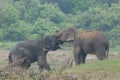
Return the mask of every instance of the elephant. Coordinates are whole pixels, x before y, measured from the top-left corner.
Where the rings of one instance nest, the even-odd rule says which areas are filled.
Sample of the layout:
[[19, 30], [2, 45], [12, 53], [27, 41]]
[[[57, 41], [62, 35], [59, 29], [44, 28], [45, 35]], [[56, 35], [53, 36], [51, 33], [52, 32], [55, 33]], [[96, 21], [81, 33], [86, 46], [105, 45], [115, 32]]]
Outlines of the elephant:
[[59, 30], [53, 33], [53, 36], [57, 38], [59, 40], [64, 43], [65, 42], [72, 42], [74, 52], [73, 56], [74, 56], [75, 65], [78, 65], [82, 63], [83, 65], [85, 62], [85, 60], [88, 53], [91, 54], [95, 54], [99, 60], [103, 60], [108, 58], [109, 48], [109, 42], [107, 38], [99, 31], [91, 30], [82, 30], [76, 29], [73, 27], [69, 27], [62, 30]]
[[46, 58], [46, 54], [47, 56], [48, 51], [54, 51], [61, 48], [59, 45], [59, 41], [57, 40], [58, 39], [52, 36], [46, 36], [41, 39], [34, 40], [30, 40], [22, 41], [18, 43], [10, 50], [8, 58], [9, 58], [9, 63], [13, 63], [17, 61], [17, 60], [24, 59], [21, 65], [21, 66], [23, 69], [27, 69], [32, 65], [30, 64], [37, 61], [38, 63], [38, 65], [41, 70], [45, 69], [49, 71], [50, 70], [51, 70], [50, 66], [48, 64]]

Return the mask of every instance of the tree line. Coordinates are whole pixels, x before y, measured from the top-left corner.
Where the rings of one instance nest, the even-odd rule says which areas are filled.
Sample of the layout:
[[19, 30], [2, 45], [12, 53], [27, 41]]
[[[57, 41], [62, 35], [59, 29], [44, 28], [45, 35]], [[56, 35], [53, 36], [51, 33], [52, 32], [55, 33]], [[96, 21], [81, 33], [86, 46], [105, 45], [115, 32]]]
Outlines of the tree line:
[[17, 41], [31, 39], [35, 39], [45, 36], [43, 35], [48, 35], [59, 29], [62, 29], [71, 26], [73, 26], [77, 28], [82, 30], [87, 29], [97, 30], [103, 32], [108, 38], [110, 40], [111, 46], [112, 47], [120, 46], [120, 13], [120, 0], [0, 0], [0, 41]]

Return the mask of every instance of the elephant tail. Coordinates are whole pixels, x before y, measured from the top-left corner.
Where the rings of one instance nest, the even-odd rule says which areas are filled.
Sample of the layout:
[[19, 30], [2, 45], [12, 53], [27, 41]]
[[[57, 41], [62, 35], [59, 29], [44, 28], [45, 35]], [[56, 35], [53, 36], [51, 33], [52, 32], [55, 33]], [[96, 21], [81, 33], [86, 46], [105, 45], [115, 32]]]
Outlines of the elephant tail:
[[12, 59], [10, 55], [8, 57], [9, 60], [9, 64], [12, 63]]
[[107, 52], [106, 55], [107, 55], [107, 59], [108, 59], [109, 49], [109, 47], [106, 52]]
[[106, 54], [108, 60], [109, 52], [109, 45], [107, 45], [106, 48]]
[[11, 52], [11, 50], [8, 56], [9, 62], [8, 61], [9, 64], [13, 62], [12, 59], [12, 58], [11, 54], [12, 56]]

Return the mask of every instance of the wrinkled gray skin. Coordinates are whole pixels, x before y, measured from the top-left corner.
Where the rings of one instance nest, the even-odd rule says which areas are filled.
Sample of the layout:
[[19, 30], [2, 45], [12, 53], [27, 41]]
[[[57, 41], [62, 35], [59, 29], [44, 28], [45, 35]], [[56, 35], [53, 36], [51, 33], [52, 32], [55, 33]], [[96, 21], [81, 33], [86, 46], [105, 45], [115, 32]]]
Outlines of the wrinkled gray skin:
[[9, 63], [13, 63], [16, 62], [16, 61], [21, 59], [25, 57], [25, 58], [24, 62], [22, 62], [23, 64], [21, 66], [22, 68], [27, 69], [32, 65], [30, 64], [36, 61], [38, 62], [38, 65], [40, 69], [42, 69], [51, 70], [51, 69], [47, 63], [46, 58], [46, 54], [49, 53], [47, 52], [51, 50], [52, 51], [56, 50], [60, 48], [59, 45], [58, 41], [55, 37], [51, 36], [47, 36], [39, 40], [33, 40], [23, 41], [17, 44], [10, 50], [9, 57]]
[[74, 55], [75, 65], [82, 64], [80, 63], [85, 63], [85, 60], [88, 53], [95, 54], [98, 58], [98, 59], [102, 60], [107, 58], [108, 57], [109, 47], [109, 42], [106, 38], [101, 32], [92, 30], [77, 30], [72, 27], [68, 28], [61, 30], [57, 31], [52, 35], [54, 36], [59, 40], [63, 42], [66, 42], [73, 41]]

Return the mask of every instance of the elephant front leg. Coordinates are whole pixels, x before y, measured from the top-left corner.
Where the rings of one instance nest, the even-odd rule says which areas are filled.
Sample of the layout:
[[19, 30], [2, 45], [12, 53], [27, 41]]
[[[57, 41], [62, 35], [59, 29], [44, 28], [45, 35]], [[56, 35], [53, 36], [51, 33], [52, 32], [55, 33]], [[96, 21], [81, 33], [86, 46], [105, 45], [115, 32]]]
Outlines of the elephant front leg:
[[44, 56], [40, 56], [39, 55], [38, 60], [39, 69], [43, 70], [44, 69], [49, 70], [47, 71], [51, 70], [50, 66], [48, 65], [46, 59], [46, 55], [42, 55]]
[[96, 55], [99, 60], [102, 60], [107, 59], [106, 51], [107, 50], [103, 47], [96, 49]]
[[78, 47], [74, 47], [74, 57], [75, 65], [79, 65], [80, 63], [80, 48]]

